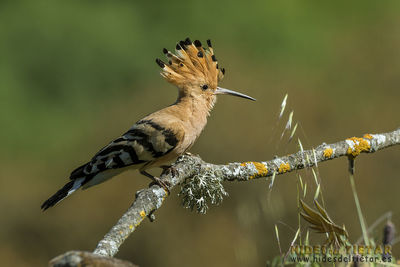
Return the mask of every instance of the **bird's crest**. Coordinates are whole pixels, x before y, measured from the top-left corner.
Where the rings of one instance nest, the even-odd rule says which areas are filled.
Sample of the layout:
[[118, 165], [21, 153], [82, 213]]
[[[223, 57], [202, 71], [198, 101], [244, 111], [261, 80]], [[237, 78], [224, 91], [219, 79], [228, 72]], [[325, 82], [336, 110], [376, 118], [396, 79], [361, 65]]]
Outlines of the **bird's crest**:
[[217, 87], [218, 83], [223, 77], [225, 72], [225, 68], [219, 68], [210, 40], [207, 40], [207, 44], [208, 48], [204, 48], [199, 40], [192, 41], [187, 37], [185, 41], [181, 41], [176, 45], [175, 54], [172, 53], [164, 48], [163, 51], [167, 58], [169, 63], [164, 63], [161, 59], [156, 59], [157, 64], [162, 68], [161, 75], [169, 82], [181, 88], [188, 86], [206, 85], [215, 90]]

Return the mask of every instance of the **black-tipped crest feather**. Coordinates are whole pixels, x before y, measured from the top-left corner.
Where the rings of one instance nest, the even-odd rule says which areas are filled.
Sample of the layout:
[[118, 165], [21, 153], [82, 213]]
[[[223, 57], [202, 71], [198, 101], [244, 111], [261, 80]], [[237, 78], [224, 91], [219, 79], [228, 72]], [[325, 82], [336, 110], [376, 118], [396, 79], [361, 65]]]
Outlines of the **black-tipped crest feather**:
[[188, 38], [183, 41], [179, 41], [176, 45], [176, 55], [173, 54], [166, 49], [163, 49], [164, 54], [166, 54], [169, 60], [169, 65], [164, 68], [164, 64], [161, 60], [157, 60], [157, 62], [163, 69], [162, 76], [169, 82], [181, 87], [187, 84], [193, 84], [194, 81], [201, 81], [208, 84], [215, 89], [219, 81], [223, 78], [226, 69], [219, 69], [218, 62], [213, 50], [211, 41], [208, 38], [207, 43], [208, 48], [203, 48], [201, 43], [198, 39], [193, 42]]

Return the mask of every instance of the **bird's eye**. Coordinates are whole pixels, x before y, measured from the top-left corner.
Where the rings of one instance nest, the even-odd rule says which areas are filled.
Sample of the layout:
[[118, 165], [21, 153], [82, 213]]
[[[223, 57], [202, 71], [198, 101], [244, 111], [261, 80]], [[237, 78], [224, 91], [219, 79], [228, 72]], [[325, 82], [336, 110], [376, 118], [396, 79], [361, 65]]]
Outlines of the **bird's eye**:
[[208, 89], [208, 85], [204, 85], [200, 87], [203, 89], [204, 90]]

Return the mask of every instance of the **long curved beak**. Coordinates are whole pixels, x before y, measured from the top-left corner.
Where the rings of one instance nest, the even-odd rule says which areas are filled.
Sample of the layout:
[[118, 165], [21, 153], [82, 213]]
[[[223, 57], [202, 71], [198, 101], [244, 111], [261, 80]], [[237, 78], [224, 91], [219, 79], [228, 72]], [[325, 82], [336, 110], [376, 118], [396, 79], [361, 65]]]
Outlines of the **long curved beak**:
[[231, 90], [219, 87], [218, 86], [214, 94], [227, 94], [243, 98], [248, 99], [254, 101], [256, 101], [256, 99], [244, 94]]

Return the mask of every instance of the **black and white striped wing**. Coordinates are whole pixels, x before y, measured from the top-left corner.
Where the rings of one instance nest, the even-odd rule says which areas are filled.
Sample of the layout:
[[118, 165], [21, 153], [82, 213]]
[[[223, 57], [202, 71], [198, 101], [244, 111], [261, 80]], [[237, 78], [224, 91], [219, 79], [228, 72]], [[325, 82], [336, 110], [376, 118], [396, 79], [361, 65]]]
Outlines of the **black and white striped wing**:
[[86, 188], [103, 182], [121, 172], [123, 168], [129, 166], [149, 163], [167, 154], [178, 145], [178, 139], [184, 135], [182, 129], [173, 131], [165, 128], [156, 123], [151, 120], [142, 120], [137, 123], [127, 132], [122, 136], [116, 139], [102, 149], [93, 157], [91, 161], [81, 166], [73, 171], [70, 176], [71, 181], [66, 184], [52, 196], [42, 204], [41, 208], [45, 210], [53, 206], [74, 192], [81, 187]]
[[71, 173], [70, 179], [74, 180], [85, 176], [85, 180], [82, 185], [83, 185], [90, 181], [93, 177], [102, 172], [111, 169], [117, 169], [139, 164], [147, 163], [167, 154], [177, 146], [178, 140], [172, 130], [164, 128], [150, 120], [142, 120], [135, 124], [130, 130], [120, 137], [116, 139], [97, 153], [90, 162], [78, 168]]

